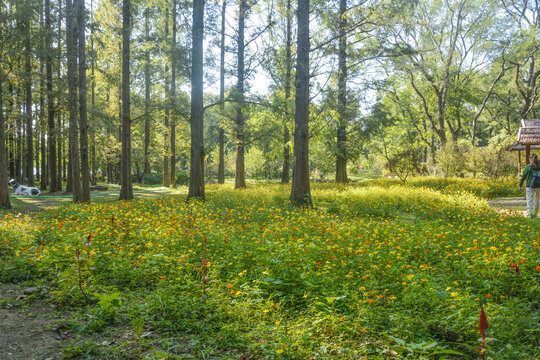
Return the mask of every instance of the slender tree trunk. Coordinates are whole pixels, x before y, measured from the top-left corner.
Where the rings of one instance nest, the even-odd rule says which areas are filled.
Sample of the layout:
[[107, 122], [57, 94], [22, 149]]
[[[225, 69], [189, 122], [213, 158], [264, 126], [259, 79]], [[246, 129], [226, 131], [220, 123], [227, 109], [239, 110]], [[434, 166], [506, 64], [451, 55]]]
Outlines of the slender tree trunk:
[[236, 106], [236, 145], [237, 149], [236, 160], [235, 188], [246, 188], [245, 175], [245, 135], [244, 122], [242, 110], [244, 99], [244, 90], [245, 64], [244, 60], [245, 52], [245, 44], [244, 40], [245, 36], [245, 26], [246, 4], [246, 0], [239, 0], [239, 14], [238, 37], [238, 65], [237, 74], [238, 78], [236, 88], [237, 105]]
[[67, 30], [67, 46], [68, 68], [68, 84], [69, 132], [69, 143], [71, 178], [73, 193], [73, 199], [76, 203], [82, 201], [81, 176], [80, 169], [79, 146], [78, 136], [79, 134], [78, 126], [77, 87], [77, 44], [78, 36], [77, 13], [77, 5], [76, 0], [66, 0]]
[[281, 182], [285, 184], [290, 182], [290, 132], [288, 127], [288, 123], [290, 118], [290, 108], [289, 104], [291, 93], [291, 79], [292, 57], [291, 53], [292, 43], [292, 26], [291, 0], [287, 0], [286, 17], [287, 15], [286, 38], [286, 63], [285, 86], [285, 103], [286, 107], [285, 118], [283, 126], [283, 155], [282, 178]]
[[203, 121], [204, 117], [203, 108], [203, 48], [204, 26], [204, 0], [194, 0], [193, 5], [192, 46], [192, 68], [191, 101], [191, 144], [190, 179], [188, 198], [205, 198], [204, 169], [204, 142]]
[[[45, 69], [45, 57], [41, 55], [40, 60], [40, 140], [41, 162], [40, 190], [46, 190], [48, 186], [48, 166], [47, 155], [46, 136], [47, 122], [45, 114], [45, 76], [46, 78]], [[44, 26], [43, 15], [41, 18], [41, 29], [44, 30]], [[41, 50], [46, 53], [47, 49], [46, 46], [42, 46]], [[43, 11], [40, 12], [43, 14]]]
[[26, 53], [25, 70], [26, 103], [25, 107], [26, 127], [26, 142], [27, 146], [26, 153], [26, 171], [28, 179], [28, 186], [34, 186], [34, 182], [33, 161], [34, 157], [33, 146], [33, 132], [32, 109], [32, 59], [31, 36], [31, 25], [30, 14], [27, 14], [28, 17], [25, 21], [25, 31], [26, 29], [25, 46]]
[[[169, 138], [168, 134], [169, 130], [169, 107], [167, 106], [165, 110], [164, 121], [164, 143], [163, 174], [163, 187], [169, 187], [170, 183], [169, 164]], [[169, 70], [167, 63], [165, 66], [165, 93], [168, 101], [170, 98], [170, 94], [168, 74]], [[168, 42], [169, 30], [169, 10], [167, 6], [165, 17], [165, 41]]]
[[[93, 0], [91, 0], [91, 38], [91, 105], [92, 113], [95, 109], [95, 63], [94, 40], [94, 33], [93, 10]], [[90, 126], [91, 136], [92, 137], [91, 152], [92, 165], [91, 174], [91, 185], [97, 185], [96, 173], [97, 169], [96, 162], [96, 136], [94, 126]], [[91, 123], [94, 124], [93, 117]]]
[[[64, 176], [63, 176], [65, 167], [63, 165], [63, 128], [62, 126], [63, 122], [62, 117], [63, 115], [61, 111], [57, 111], [57, 128], [55, 134], [55, 140], [58, 146], [57, 153], [58, 160], [57, 167], [58, 172], [57, 177], [57, 191], [62, 191], [63, 185]], [[58, 65], [57, 76], [59, 81], [62, 80], [62, 0], [58, 0], [58, 22], [57, 27], [58, 31], [57, 46], [57, 57]], [[58, 96], [57, 100], [59, 106], [60, 105], [63, 97], [58, 91]]]
[[133, 199], [133, 194], [131, 172], [131, 130], [130, 107], [130, 47], [131, 25], [130, 0], [123, 0], [123, 13], [122, 36], [122, 121], [123, 125], [122, 130], [122, 182], [119, 200], [128, 200]]
[[225, 180], [224, 150], [224, 129], [223, 125], [224, 119], [224, 110], [225, 106], [224, 102], [225, 84], [225, 40], [226, 0], [222, 0], [221, 27], [220, 52], [220, 121], [218, 129], [219, 156], [218, 167], [218, 184], [224, 184]]
[[24, 179], [23, 176], [23, 165], [22, 158], [23, 150], [22, 152], [23, 144], [23, 128], [22, 115], [23, 117], [22, 108], [22, 100], [20, 96], [20, 91], [17, 87], [16, 94], [16, 98], [18, 115], [16, 119], [16, 130], [17, 134], [16, 145], [16, 171], [17, 181], [22, 184]]
[[150, 33], [149, 8], [147, 8], [145, 12], [145, 23], [144, 27], [146, 44], [145, 55], [145, 65], [144, 69], [145, 79], [145, 119], [144, 142], [144, 175], [150, 174], [150, 136], [151, 138], [150, 127], [151, 118], [150, 113], [150, 96], [151, 84], [150, 61], [150, 52], [148, 48], [150, 41]]
[[337, 183], [348, 183], [347, 168], [347, 128], [348, 122], [347, 99], [347, 40], [346, 36], [347, 20], [346, 14], [347, 8], [347, 0], [340, 0], [339, 42], [338, 49], [338, 106], [337, 147], [336, 170], [336, 177], [335, 179]]
[[58, 181], [57, 173], [56, 152], [56, 140], [57, 136], [55, 128], [54, 113], [54, 100], [52, 78], [52, 44], [51, 21], [50, 0], [45, 0], [45, 21], [46, 51], [45, 55], [46, 71], [47, 108], [48, 138], [47, 136], [48, 158], [50, 187], [50, 191], [54, 192], [58, 191], [57, 185]]
[[177, 1], [173, 0], [172, 9], [172, 35], [171, 58], [171, 127], [170, 131], [171, 135], [170, 139], [171, 155], [170, 159], [171, 161], [170, 174], [171, 178], [170, 182], [170, 186], [174, 188], [176, 187], [176, 131], [176, 83], [176, 33], [177, 29], [176, 22], [176, 5]]
[[80, 155], [81, 177], [81, 202], [90, 202], [90, 174], [89, 165], [88, 132], [87, 107], [87, 88], [86, 65], [86, 14], [84, 0], [78, 0], [78, 9], [77, 13], [78, 21], [78, 32], [79, 40], [78, 44], [79, 56], [79, 118], [80, 140]]
[[309, 35], [309, 0], [298, 0], [297, 19], [298, 28], [297, 53], [296, 82], [296, 99], [294, 145], [294, 162], [292, 188], [290, 199], [292, 204], [298, 206], [312, 206], [312, 202], [310, 189], [309, 168], [309, 75], [309, 54], [310, 50]]
[[[9, 152], [9, 176], [13, 179], [17, 177], [16, 172], [16, 126], [13, 124], [9, 125], [10, 131], [8, 136], [10, 145]], [[14, 103], [14, 92], [13, 85], [10, 81], [8, 88], [9, 94], [9, 115], [13, 114], [15, 110]], [[1, 67], [1, 60], [0, 65]]]
[[[7, 157], [5, 135], [5, 123], [4, 119], [3, 96], [3, 83], [2, 79], [3, 75], [1, 69], [3, 62], [3, 48], [0, 48], [0, 208], [5, 209], [10, 209], [11, 207], [9, 197], [8, 180], [7, 175], [8, 171], [7, 166]], [[3, 0], [0, 0], [0, 11], [4, 10], [3, 9]], [[3, 39], [2, 27], [0, 27], [0, 39]]]

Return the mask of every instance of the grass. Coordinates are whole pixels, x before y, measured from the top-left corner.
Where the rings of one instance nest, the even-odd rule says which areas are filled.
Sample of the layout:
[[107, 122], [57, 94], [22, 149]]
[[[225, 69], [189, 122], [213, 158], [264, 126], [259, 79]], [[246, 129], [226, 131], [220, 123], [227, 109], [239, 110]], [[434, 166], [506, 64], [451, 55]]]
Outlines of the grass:
[[[316, 184], [312, 188], [316, 209], [299, 209], [288, 206], [288, 185], [253, 185], [245, 190], [233, 190], [231, 186], [207, 186], [207, 202], [186, 203], [182, 187], [178, 196], [138, 199], [132, 202], [102, 201], [87, 205], [70, 204], [35, 214], [30, 220], [7, 214], [0, 225], [2, 268], [0, 281], [28, 281], [51, 284], [51, 300], [80, 314], [67, 325], [76, 333], [108, 333], [112, 338], [121, 329], [132, 329], [130, 357], [162, 358], [285, 359], [391, 359], [478, 358], [478, 318], [483, 304], [489, 324], [488, 356], [497, 359], [529, 359], [538, 357], [540, 319], [538, 313], [540, 266], [538, 262], [539, 223], [517, 216], [500, 214], [490, 208], [486, 200], [497, 194], [514, 194], [512, 182], [487, 185], [471, 180], [439, 180], [417, 179], [404, 186], [393, 181], [377, 181], [350, 185]], [[100, 346], [97, 357], [115, 358], [119, 345]], [[67, 352], [93, 347], [86, 343], [77, 345]]]

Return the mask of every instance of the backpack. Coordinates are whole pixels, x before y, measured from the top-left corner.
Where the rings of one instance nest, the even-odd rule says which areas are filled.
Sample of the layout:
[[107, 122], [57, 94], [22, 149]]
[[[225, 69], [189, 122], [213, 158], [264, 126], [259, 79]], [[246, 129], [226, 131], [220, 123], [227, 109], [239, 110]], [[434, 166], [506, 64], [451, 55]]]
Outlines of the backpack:
[[540, 168], [532, 167], [532, 173], [530, 185], [531, 188], [540, 188]]

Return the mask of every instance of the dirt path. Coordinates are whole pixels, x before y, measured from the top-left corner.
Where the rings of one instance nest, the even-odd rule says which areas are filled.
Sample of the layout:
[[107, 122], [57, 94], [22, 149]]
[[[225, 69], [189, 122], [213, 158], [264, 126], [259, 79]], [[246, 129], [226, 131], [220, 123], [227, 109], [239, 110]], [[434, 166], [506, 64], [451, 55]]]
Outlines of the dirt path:
[[65, 335], [55, 330], [56, 322], [60, 317], [53, 306], [41, 300], [28, 301], [30, 297], [38, 296], [43, 289], [31, 287], [26, 288], [10, 284], [1, 284], [0, 292], [0, 359], [12, 359], [51, 360], [62, 359], [62, 345], [65, 340]]
[[522, 197], [517, 198], [515, 197], [509, 197], [507, 198], [499, 198], [489, 201], [489, 205], [496, 209], [500, 211], [508, 212], [509, 211], [525, 216], [527, 215], [527, 211], [526, 200]]

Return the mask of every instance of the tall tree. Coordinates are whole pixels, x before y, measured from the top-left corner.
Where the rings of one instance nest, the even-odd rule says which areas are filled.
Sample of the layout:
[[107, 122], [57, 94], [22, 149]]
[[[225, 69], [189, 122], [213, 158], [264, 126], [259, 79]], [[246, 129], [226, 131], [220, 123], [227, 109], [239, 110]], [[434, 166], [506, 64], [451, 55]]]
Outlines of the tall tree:
[[[2, 27], [0, 29], [0, 208], [7, 209], [11, 208], [9, 197], [8, 182], [8, 177], [6, 144], [3, 100], [3, 77], [4, 75], [2, 71], [3, 59], [3, 54], [4, 50], [3, 46], [4, 42]], [[0, 0], [0, 19], [4, 24], [3, 13], [3, 1]]]
[[170, 134], [170, 141], [171, 139], [170, 148], [171, 152], [170, 161], [171, 159], [170, 172], [171, 177], [170, 186], [174, 188], [176, 187], [176, 111], [176, 56], [177, 51], [176, 46], [176, 37], [177, 27], [176, 23], [177, 11], [177, 1], [173, 0], [172, 5], [172, 31], [171, 54], [170, 52], [171, 60], [171, 94], [170, 99], [171, 103]]
[[145, 61], [144, 69], [145, 87], [145, 115], [144, 138], [144, 167], [143, 174], [146, 175], [150, 174], [150, 139], [151, 135], [150, 130], [151, 119], [150, 112], [150, 96], [151, 84], [150, 51], [149, 47], [150, 45], [150, 8], [146, 7], [144, 14], [145, 20], [144, 26], [145, 46], [145, 55], [144, 53]]
[[203, 49], [204, 27], [204, 0], [194, 0], [193, 5], [192, 46], [192, 69], [191, 92], [191, 149], [190, 172], [190, 180], [188, 198], [205, 198], [204, 173], [204, 135], [203, 122], [204, 118], [203, 99]]
[[297, 17], [297, 31], [298, 35], [297, 44], [296, 87], [295, 110], [294, 154], [294, 160], [292, 186], [290, 200], [293, 205], [300, 206], [312, 206], [312, 202], [310, 189], [309, 168], [309, 85], [310, 78], [309, 67], [310, 42], [309, 35], [309, 14], [310, 4], [309, 0], [298, 0]]
[[226, 15], [226, 0], [222, 0], [221, 24], [220, 53], [220, 120], [218, 130], [218, 143], [219, 149], [218, 172], [218, 184], [224, 184], [225, 180], [224, 148], [224, 125], [223, 127], [225, 104], [225, 96], [224, 98], [225, 90], [225, 37]]
[[81, 202], [90, 202], [90, 176], [89, 165], [88, 132], [87, 107], [87, 88], [86, 65], [86, 14], [84, 0], [78, 0], [78, 9], [77, 13], [78, 21], [78, 29], [79, 79], [79, 118], [80, 140], [81, 182]]
[[33, 15], [33, 10], [30, 3], [25, 2], [24, 20], [25, 36], [25, 90], [26, 98], [25, 107], [26, 129], [26, 173], [29, 186], [34, 186], [34, 181], [33, 160], [34, 156], [33, 147], [33, 129], [32, 106], [32, 58], [33, 56], [31, 42], [31, 22]]
[[122, 181], [119, 200], [128, 200], [133, 199], [133, 193], [131, 173], [131, 129], [130, 106], [130, 48], [131, 26], [131, 8], [130, 0], [123, 0], [122, 47], [122, 158], [121, 165]]
[[47, 139], [49, 171], [50, 191], [54, 192], [58, 191], [58, 182], [56, 152], [56, 142], [57, 136], [55, 126], [55, 110], [52, 76], [52, 41], [51, 18], [50, 0], [45, 0], [45, 37], [46, 49], [45, 54], [47, 102], [47, 113], [48, 135]]
[[[63, 178], [64, 168], [62, 163], [63, 159], [63, 140], [62, 131], [63, 115], [61, 111], [57, 111], [57, 123], [55, 135], [56, 135], [54, 140], [57, 142], [57, 166], [58, 170], [57, 177], [57, 190], [62, 192]], [[62, 0], [58, 0], [58, 5], [57, 40], [57, 63], [58, 61], [57, 77], [60, 81], [62, 70]], [[58, 91], [58, 105], [61, 101], [60, 91]]]
[[283, 153], [282, 176], [281, 182], [285, 184], [290, 182], [290, 131], [288, 127], [288, 122], [290, 114], [289, 110], [289, 102], [291, 95], [291, 80], [292, 58], [292, 28], [291, 23], [292, 23], [291, 0], [287, 0], [286, 11], [286, 47], [285, 68], [286, 66], [285, 75], [285, 85], [284, 83], [286, 109], [285, 114], [285, 120], [283, 126]]
[[[170, 110], [168, 105], [165, 109], [164, 120], [164, 127], [163, 140], [164, 144], [163, 171], [163, 187], [169, 187], [170, 183], [169, 164], [169, 135], [168, 137], [169, 129], [169, 118]], [[169, 34], [169, 8], [167, 3], [165, 11], [165, 42], [167, 45]], [[166, 61], [165, 68], [165, 93], [167, 100], [170, 98], [169, 77], [168, 79], [169, 73], [168, 75], [169, 69]]]
[[[41, 165], [40, 190], [46, 190], [48, 186], [48, 165], [47, 154], [46, 137], [47, 119], [45, 113], [45, 84], [46, 80], [45, 67], [45, 54], [48, 50], [46, 46], [46, 39], [43, 37], [44, 42], [40, 42], [40, 90], [40, 135], [41, 157]], [[44, 5], [42, 2], [40, 12], [40, 24], [41, 36], [46, 35], [44, 19]]]
[[78, 41], [77, 10], [76, 0], [66, 0], [66, 17], [67, 31], [66, 33], [68, 66], [67, 70], [68, 74], [68, 97], [69, 119], [69, 168], [71, 172], [70, 180], [73, 193], [73, 200], [79, 203], [82, 199], [82, 193], [80, 177], [80, 167], [78, 131], [77, 83], [77, 45]]
[[[91, 110], [94, 114], [95, 110], [95, 89], [96, 85], [95, 70], [95, 59], [94, 34], [95, 28], [94, 17], [93, 19], [94, 13], [93, 0], [91, 0], [91, 11], [90, 9], [91, 17], [90, 33], [91, 43]], [[97, 170], [96, 163], [96, 141], [95, 120], [93, 116], [91, 123], [94, 126], [90, 126], [92, 139], [91, 152], [92, 163], [91, 180], [91, 184], [96, 186], [97, 182], [97, 178], [96, 174]]]
[[340, 0], [339, 10], [340, 18], [339, 23], [338, 68], [338, 105], [337, 109], [338, 115], [337, 138], [336, 176], [335, 180], [339, 183], [348, 183], [347, 170], [347, 125], [348, 121], [347, 110], [347, 18], [346, 14], [347, 10], [347, 0]]
[[237, 148], [236, 159], [235, 188], [246, 188], [245, 175], [245, 127], [242, 109], [244, 105], [244, 91], [245, 69], [245, 28], [246, 6], [246, 0], [239, 0], [238, 31], [238, 49], [237, 72], [237, 82], [235, 91], [236, 99], [236, 117], [235, 121], [236, 139], [236, 150]]

